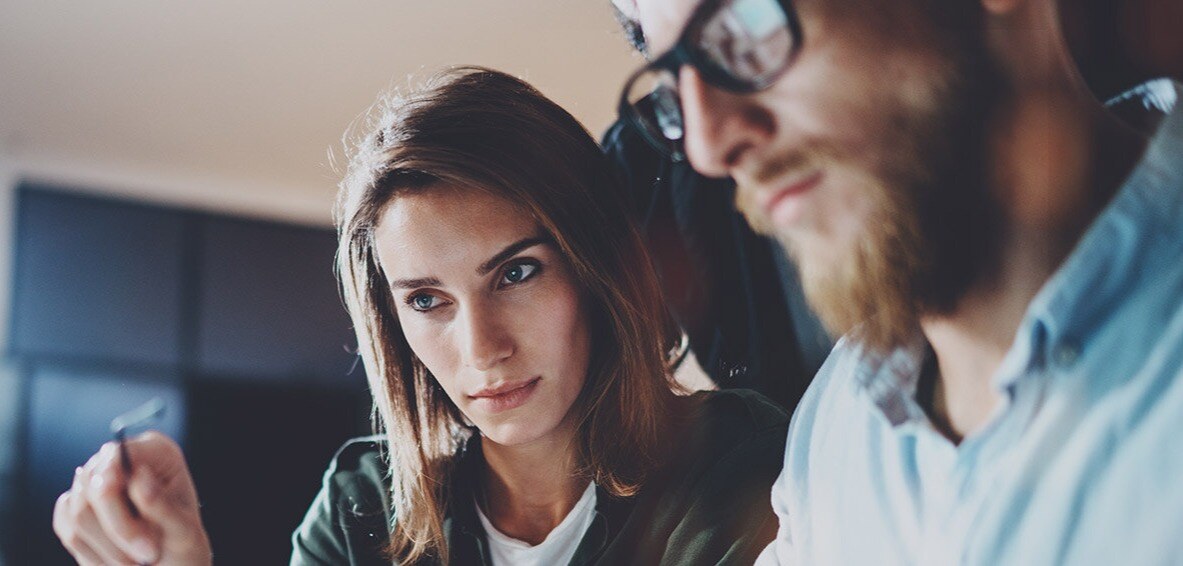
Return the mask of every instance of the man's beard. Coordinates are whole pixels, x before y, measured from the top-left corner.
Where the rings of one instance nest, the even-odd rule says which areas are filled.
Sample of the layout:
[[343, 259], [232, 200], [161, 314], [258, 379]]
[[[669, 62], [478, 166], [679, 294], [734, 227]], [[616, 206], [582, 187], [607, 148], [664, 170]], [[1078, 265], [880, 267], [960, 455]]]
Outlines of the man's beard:
[[[885, 352], [915, 339], [922, 316], [947, 314], [997, 260], [999, 205], [987, 188], [986, 159], [986, 126], [997, 98], [998, 76], [979, 63], [972, 65], [954, 65], [945, 80], [933, 81], [921, 104], [899, 105], [895, 116], [882, 122], [898, 126], [896, 132], [878, 138], [883, 155], [876, 169], [857, 175], [856, 187], [870, 209], [858, 232], [843, 248], [815, 247], [809, 241], [815, 234], [777, 231], [753, 202], [754, 192], [739, 186], [737, 204], [757, 231], [776, 236], [797, 263], [806, 299], [832, 335], [848, 335], [870, 349]], [[818, 146], [774, 160], [757, 178], [774, 178], [789, 170], [807, 167], [834, 171], [856, 160], [835, 147]]]

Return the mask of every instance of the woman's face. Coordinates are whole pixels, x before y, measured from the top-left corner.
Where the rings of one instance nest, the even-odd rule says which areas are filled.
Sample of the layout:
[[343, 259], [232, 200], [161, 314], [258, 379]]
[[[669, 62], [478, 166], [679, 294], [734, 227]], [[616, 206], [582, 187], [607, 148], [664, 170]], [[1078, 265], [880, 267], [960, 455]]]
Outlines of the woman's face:
[[572, 433], [566, 418], [585, 381], [589, 363], [590, 334], [577, 283], [567, 262], [529, 213], [506, 200], [481, 191], [437, 186], [396, 198], [382, 211], [375, 233], [376, 251], [396, 303], [398, 317], [409, 345], [458, 408], [491, 441], [505, 445], [519, 445]]

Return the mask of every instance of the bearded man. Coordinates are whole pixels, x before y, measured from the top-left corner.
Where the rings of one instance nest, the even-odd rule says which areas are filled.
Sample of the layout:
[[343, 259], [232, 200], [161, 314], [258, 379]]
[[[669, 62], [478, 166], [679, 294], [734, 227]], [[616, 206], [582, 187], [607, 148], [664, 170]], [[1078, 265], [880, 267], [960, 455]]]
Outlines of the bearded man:
[[[760, 557], [764, 564], [1167, 564], [1183, 560], [1183, 540], [1174, 533], [1183, 520], [1183, 448], [1175, 438], [1183, 423], [1183, 235], [1183, 115], [1169, 113], [1150, 136], [1127, 125], [1095, 100], [1074, 60], [1108, 24], [1098, 3], [1040, 0], [637, 0], [633, 8], [651, 62], [630, 79], [621, 97], [621, 111], [652, 144], [709, 176], [730, 176], [737, 182], [737, 204], [754, 227], [777, 238], [796, 261], [808, 301], [831, 332], [843, 336], [795, 411], [782, 472], [771, 498], [781, 521], [777, 538]], [[1169, 83], [1155, 94], [1172, 106], [1180, 86]]]

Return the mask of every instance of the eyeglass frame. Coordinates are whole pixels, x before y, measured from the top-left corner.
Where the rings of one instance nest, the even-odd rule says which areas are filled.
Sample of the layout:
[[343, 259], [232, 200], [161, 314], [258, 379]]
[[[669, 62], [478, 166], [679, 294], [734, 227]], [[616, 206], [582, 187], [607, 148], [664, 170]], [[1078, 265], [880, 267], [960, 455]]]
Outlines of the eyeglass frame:
[[[689, 65], [698, 71], [707, 83], [733, 93], [748, 94], [764, 90], [781, 77], [790, 66], [800, 48], [802, 36], [797, 14], [790, 0], [774, 0], [781, 8], [785, 16], [785, 26], [793, 42], [782, 66], [762, 81], [756, 82], [737, 79], [709, 60], [704, 50], [692, 44], [689, 36], [700, 31], [721, 4], [728, 0], [706, 0], [694, 9], [673, 46], [632, 73], [623, 85], [618, 106], [618, 114], [626, 119], [643, 137], [649, 144], [675, 161], [685, 160], [685, 152], [671, 148], [669, 143], [677, 141], [663, 136], [661, 140], [653, 139], [653, 134], [633, 109], [636, 105], [629, 101], [629, 91], [637, 80], [647, 72], [665, 70], [675, 78], [674, 91], [677, 97], [679, 115], [684, 129], [685, 118], [678, 86], [679, 72], [682, 66]], [[683, 129], [682, 144], [685, 137]]]

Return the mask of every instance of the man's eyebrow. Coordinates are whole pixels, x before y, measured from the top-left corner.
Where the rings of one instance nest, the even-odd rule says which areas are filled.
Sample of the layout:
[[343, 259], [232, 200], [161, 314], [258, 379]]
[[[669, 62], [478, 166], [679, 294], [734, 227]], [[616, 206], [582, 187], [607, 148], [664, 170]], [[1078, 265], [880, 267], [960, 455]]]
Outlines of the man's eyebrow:
[[476, 271], [478, 275], [483, 276], [487, 274], [501, 263], [523, 250], [536, 245], [553, 243], [549, 237], [537, 236], [532, 236], [517, 241], [509, 245], [479, 266]]
[[648, 57], [648, 46], [642, 29], [639, 22], [634, 15], [627, 14], [614, 2], [612, 2], [612, 7], [615, 18], [621, 27], [626, 39], [634, 49], [644, 56]]

